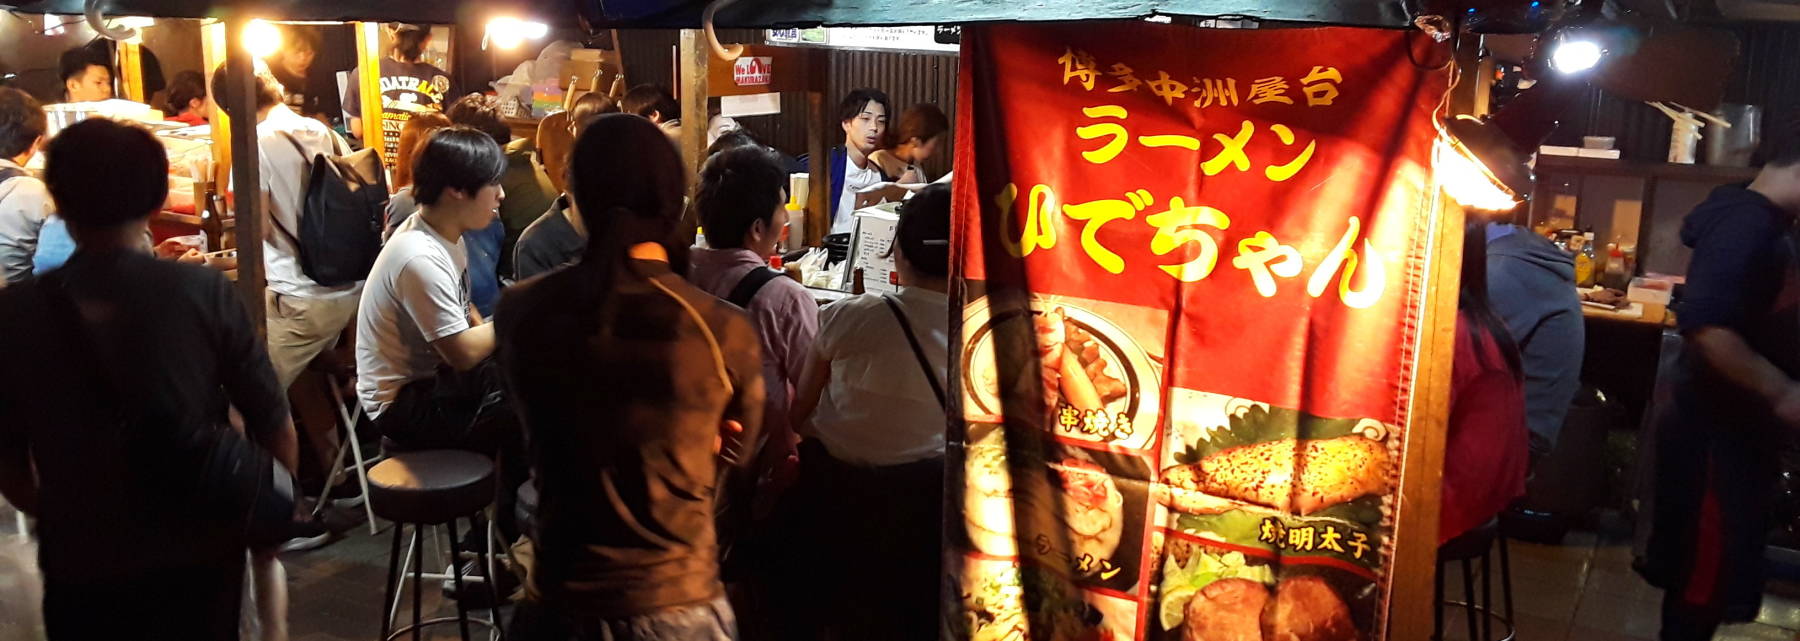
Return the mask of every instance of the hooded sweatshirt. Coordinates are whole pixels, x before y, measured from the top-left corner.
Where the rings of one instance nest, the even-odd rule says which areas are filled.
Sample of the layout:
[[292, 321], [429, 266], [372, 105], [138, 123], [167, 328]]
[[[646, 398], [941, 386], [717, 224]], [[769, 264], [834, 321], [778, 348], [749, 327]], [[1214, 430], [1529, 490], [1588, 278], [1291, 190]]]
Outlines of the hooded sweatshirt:
[[1554, 447], [1568, 407], [1578, 389], [1585, 339], [1584, 323], [1576, 290], [1573, 259], [1542, 237], [1513, 225], [1495, 225], [1488, 229], [1487, 263], [1489, 295], [1494, 311], [1501, 316], [1520, 351], [1525, 380], [1526, 423], [1531, 434], [1531, 449], [1536, 456], [1546, 454]]

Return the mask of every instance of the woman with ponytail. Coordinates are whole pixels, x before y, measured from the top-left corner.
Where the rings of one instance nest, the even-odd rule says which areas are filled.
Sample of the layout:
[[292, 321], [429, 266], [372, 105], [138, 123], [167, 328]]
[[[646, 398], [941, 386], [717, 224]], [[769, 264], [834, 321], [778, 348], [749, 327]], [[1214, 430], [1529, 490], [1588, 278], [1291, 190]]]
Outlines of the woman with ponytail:
[[1487, 289], [1485, 224], [1476, 223], [1465, 230], [1450, 413], [1443, 473], [1439, 543], [1447, 542], [1494, 519], [1500, 511], [1524, 493], [1529, 454], [1524, 415], [1523, 377], [1518, 350], [1503, 321], [1491, 307]]
[[714, 518], [715, 493], [725, 472], [740, 472], [755, 456], [744, 444], [757, 442], [764, 397], [758, 339], [745, 314], [687, 283], [678, 272], [685, 271], [688, 241], [681, 239], [685, 172], [675, 147], [654, 124], [630, 114], [601, 115], [581, 133], [570, 158], [569, 190], [588, 233], [588, 245], [580, 263], [521, 282], [504, 294], [496, 314], [502, 367], [529, 439], [529, 458], [539, 499], [526, 556], [526, 592], [511, 630], [516, 639], [724, 640], [737, 638], [735, 619], [720, 581]]

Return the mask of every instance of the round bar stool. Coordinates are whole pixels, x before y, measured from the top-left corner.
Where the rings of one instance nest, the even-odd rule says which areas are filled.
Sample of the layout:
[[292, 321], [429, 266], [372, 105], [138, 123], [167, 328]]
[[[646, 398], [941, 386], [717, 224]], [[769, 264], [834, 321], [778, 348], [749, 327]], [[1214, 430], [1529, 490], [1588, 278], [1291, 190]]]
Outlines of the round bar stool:
[[[376, 515], [394, 522], [386, 598], [383, 603], [382, 639], [391, 640], [410, 631], [414, 640], [421, 639], [423, 627], [456, 621], [464, 641], [470, 640], [467, 607], [457, 598], [457, 616], [421, 620], [424, 579], [424, 531], [433, 526], [444, 526], [451, 549], [451, 575], [458, 594], [464, 592], [460, 561], [461, 553], [455, 528], [457, 519], [467, 518], [473, 527], [473, 517], [491, 505], [497, 489], [493, 463], [482, 455], [456, 450], [425, 450], [394, 453], [368, 471], [368, 481]], [[401, 541], [407, 525], [412, 526], [412, 549], [418, 551], [421, 558], [413, 563], [411, 550], [407, 555], [413, 570], [413, 624], [391, 630], [402, 580]], [[489, 580], [491, 620], [474, 622], [501, 630], [498, 608], [500, 598]]]
[[[1434, 589], [1437, 603], [1434, 611], [1434, 641], [1443, 641], [1443, 607], [1448, 606], [1464, 609], [1468, 629], [1468, 641], [1513, 641], [1515, 635], [1509, 552], [1505, 536], [1500, 531], [1499, 522], [1495, 520], [1463, 534], [1439, 547]], [[1448, 601], [1445, 595], [1445, 568], [1452, 562], [1461, 563], [1463, 594], [1463, 601]], [[1493, 607], [1491, 553], [1497, 548], [1499, 552], [1503, 606], [1498, 611]], [[1476, 595], [1474, 564], [1477, 560], [1480, 565], [1481, 587], [1480, 594]], [[1503, 635], [1496, 640], [1493, 627], [1495, 620], [1501, 623]]]

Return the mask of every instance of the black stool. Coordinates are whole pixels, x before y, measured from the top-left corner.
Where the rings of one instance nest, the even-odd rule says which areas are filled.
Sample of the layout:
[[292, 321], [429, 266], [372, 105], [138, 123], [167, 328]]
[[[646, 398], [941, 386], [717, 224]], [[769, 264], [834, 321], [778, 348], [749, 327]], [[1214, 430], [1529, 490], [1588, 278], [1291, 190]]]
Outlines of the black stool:
[[[412, 452], [394, 453], [368, 471], [368, 480], [377, 515], [394, 522], [394, 528], [386, 593], [383, 605], [382, 638], [387, 641], [410, 631], [415, 641], [421, 638], [423, 626], [457, 621], [463, 641], [468, 641], [470, 618], [461, 600], [457, 599], [457, 615], [454, 619], [445, 617], [422, 621], [422, 595], [425, 575], [423, 558], [424, 534], [427, 527], [442, 525], [446, 529], [452, 554], [451, 577], [458, 593], [463, 594], [460, 547], [455, 527], [458, 518], [468, 518], [473, 528], [473, 517], [491, 504], [495, 493], [494, 464], [479, 454], [455, 450], [426, 450]], [[413, 623], [396, 630], [391, 629], [393, 610], [402, 579], [400, 550], [404, 527], [413, 526], [412, 546], [420, 558], [413, 565]], [[477, 621], [500, 631], [499, 598], [492, 580], [486, 581], [493, 604], [490, 621]]]
[[[1506, 633], [1497, 641], [1512, 641], [1515, 637], [1513, 602], [1510, 575], [1510, 557], [1505, 536], [1501, 533], [1497, 519], [1468, 532], [1440, 546], [1434, 588], [1437, 603], [1434, 609], [1434, 641], [1443, 640], [1443, 610], [1446, 605], [1463, 608], [1466, 614], [1470, 641], [1496, 641], [1493, 635], [1493, 621], [1500, 620]], [[1463, 601], [1446, 601], [1444, 571], [1450, 562], [1460, 562], [1462, 571]], [[1496, 613], [1493, 606], [1490, 554], [1497, 547], [1499, 551], [1503, 605], [1502, 612]], [[1479, 559], [1482, 583], [1478, 604], [1475, 592], [1472, 562]]]

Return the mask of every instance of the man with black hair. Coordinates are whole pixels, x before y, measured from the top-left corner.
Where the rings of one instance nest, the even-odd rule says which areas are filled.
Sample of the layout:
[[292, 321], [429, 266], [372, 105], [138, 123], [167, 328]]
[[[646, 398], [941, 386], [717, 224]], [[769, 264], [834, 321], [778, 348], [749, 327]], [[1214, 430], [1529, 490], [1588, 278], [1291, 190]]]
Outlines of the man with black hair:
[[[532, 159], [533, 147], [531, 139], [511, 140], [511, 128], [502, 119], [497, 100], [493, 96], [470, 94], [453, 104], [447, 113], [452, 123], [469, 125], [490, 134], [505, 149], [508, 166], [500, 184], [507, 195], [499, 211], [498, 225], [502, 231], [491, 260], [482, 268], [494, 268], [501, 278], [511, 279], [514, 275], [513, 261], [499, 258], [513, 256], [518, 239], [526, 228], [552, 206], [556, 191], [545, 174]], [[496, 289], [494, 296], [485, 300], [478, 296], [478, 305], [486, 315], [499, 295]]]
[[503, 481], [498, 523], [511, 536], [513, 490], [524, 478], [519, 428], [500, 392], [500, 384], [490, 358], [496, 348], [493, 328], [472, 305], [465, 233], [490, 226], [505, 195], [500, 180], [507, 164], [502, 150], [487, 133], [460, 125], [434, 131], [415, 156], [413, 193], [421, 208], [399, 226], [378, 255], [361, 298], [356, 333], [357, 391], [362, 406], [382, 435], [412, 449], [458, 448], [498, 457]]
[[845, 145], [830, 152], [831, 199], [833, 204], [830, 234], [847, 234], [854, 231], [854, 208], [856, 193], [891, 179], [869, 156], [881, 147], [887, 127], [891, 110], [888, 95], [876, 89], [860, 88], [850, 92], [839, 105], [838, 117], [845, 135]]
[[[421, 60], [431, 39], [430, 26], [402, 23], [393, 28], [393, 48], [379, 63], [383, 141], [383, 155], [389, 158], [395, 157], [401, 129], [412, 114], [427, 111], [443, 111], [449, 96], [455, 95], [448, 72]], [[344, 110], [349, 117], [348, 130], [359, 136], [363, 130], [361, 120], [363, 113], [358, 85], [353, 82], [348, 86], [342, 99]], [[352, 70], [350, 78], [360, 77], [360, 68]]]
[[8, 354], [0, 374], [0, 491], [8, 501], [38, 518], [39, 562], [45, 579], [44, 614], [49, 639], [236, 639], [246, 548], [244, 522], [204, 509], [188, 483], [169, 482], [195, 474], [186, 444], [202, 430], [231, 430], [226, 408], [237, 409], [245, 436], [291, 470], [297, 461], [295, 437], [283, 397], [260, 340], [232, 285], [219, 271], [160, 260], [140, 249], [148, 219], [166, 199], [168, 162], [162, 145], [143, 128], [93, 118], [62, 130], [46, 149], [45, 183], [80, 247], [65, 266], [0, 292], [0, 353]]
[[[239, 87], [222, 66], [212, 76], [212, 93], [234, 122], [255, 121], [260, 161], [260, 195], [269, 227], [262, 241], [267, 283], [265, 295], [267, 348], [278, 381], [294, 400], [316, 461], [328, 466], [337, 451], [336, 418], [329, 406], [322, 376], [305, 373], [306, 367], [323, 353], [333, 350], [356, 312], [361, 282], [335, 286], [322, 285], [306, 274], [301, 265], [298, 239], [311, 164], [317, 154], [336, 154], [348, 146], [322, 122], [298, 115], [285, 105], [281, 86], [266, 70], [257, 72], [249, 87]], [[288, 550], [306, 549], [327, 543], [330, 534], [315, 523], [308, 533], [287, 545]], [[250, 91], [255, 112], [251, 114], [232, 114], [226, 97], [237, 91]]]
[[678, 123], [681, 116], [679, 103], [665, 86], [645, 84], [633, 87], [620, 99], [619, 108], [621, 112], [637, 115], [648, 119], [666, 131], [674, 123]]
[[283, 47], [267, 61], [271, 73], [283, 86], [286, 104], [298, 114], [311, 118], [323, 118], [328, 122], [336, 116], [337, 104], [327, 104], [328, 99], [336, 100], [335, 92], [314, 90], [314, 74], [312, 68], [321, 44], [321, 38], [316, 27], [308, 25], [288, 25], [281, 28]]
[[788, 173], [773, 150], [754, 144], [726, 149], [708, 159], [702, 169], [694, 203], [710, 247], [694, 251], [689, 278], [697, 287], [748, 311], [762, 346], [765, 399], [764, 423], [770, 434], [758, 472], [768, 472], [794, 454], [797, 443], [789, 419], [789, 401], [809, 357], [818, 328], [818, 305], [800, 283], [768, 267], [768, 257], [775, 254], [788, 229], [787, 198]]
[[1758, 615], [1765, 572], [1763, 554], [1779, 479], [1781, 446], [1800, 426], [1800, 288], [1796, 273], [1795, 218], [1800, 212], [1800, 121], [1790, 113], [1784, 126], [1774, 126], [1760, 154], [1765, 163], [1752, 183], [1719, 187], [1684, 219], [1680, 238], [1693, 251], [1677, 314], [1685, 343], [1674, 388], [1673, 408], [1657, 426], [1654, 516], [1648, 551], [1638, 570], [1664, 592], [1661, 638], [1667, 641], [1708, 640], [1722, 622], [1750, 621]]
[[29, 95], [17, 89], [0, 87], [0, 287], [26, 279], [33, 274], [33, 260], [44, 225], [51, 220], [55, 210], [51, 196], [43, 182], [23, 169], [44, 143], [47, 119], [41, 105]]
[[69, 49], [62, 53], [59, 61], [60, 77], [63, 83], [64, 97], [67, 102], [87, 102], [111, 99], [114, 95], [111, 58], [96, 48], [83, 46]]

